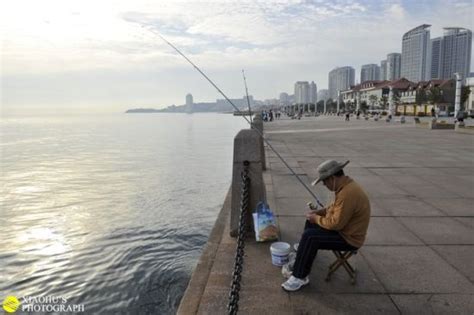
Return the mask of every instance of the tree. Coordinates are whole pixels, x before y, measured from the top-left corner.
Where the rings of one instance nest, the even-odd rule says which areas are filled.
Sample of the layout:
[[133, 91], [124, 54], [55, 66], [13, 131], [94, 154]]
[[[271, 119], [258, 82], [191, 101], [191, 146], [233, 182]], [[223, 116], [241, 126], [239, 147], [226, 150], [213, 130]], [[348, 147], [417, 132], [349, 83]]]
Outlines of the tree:
[[324, 100], [321, 100], [317, 102], [316, 107], [316, 111], [318, 112], [322, 112], [324, 109]]
[[464, 104], [468, 99], [471, 92], [471, 90], [469, 86], [462, 86], [461, 91], [461, 107], [462, 105], [464, 109]]
[[371, 105], [372, 109], [373, 109], [378, 100], [378, 97], [375, 95], [370, 95], [369, 97], [369, 101]]
[[333, 100], [334, 99], [330, 98], [326, 101], [326, 111], [330, 111], [331, 110], [331, 106], [333, 102]]
[[345, 109], [346, 109], [346, 103], [345, 103], [342, 101], [340, 101], [339, 106], [340, 110]]
[[443, 98], [442, 90], [438, 87], [431, 87], [428, 92], [429, 92], [427, 95], [427, 99], [432, 105], [442, 102]]
[[427, 101], [427, 98], [426, 93], [424, 89], [421, 88], [416, 91], [416, 104], [421, 105]]
[[368, 108], [367, 103], [366, 101], [362, 101], [360, 105], [360, 110], [364, 112], [366, 112], [366, 111]]
[[383, 110], [385, 110], [387, 106], [388, 102], [388, 97], [384, 95], [380, 98], [380, 103]]
[[398, 104], [399, 106], [401, 102], [400, 97], [400, 95], [398, 94], [399, 93], [393, 92], [392, 96], [392, 100], [395, 107], [395, 114], [398, 115], [397, 112], [398, 114]]

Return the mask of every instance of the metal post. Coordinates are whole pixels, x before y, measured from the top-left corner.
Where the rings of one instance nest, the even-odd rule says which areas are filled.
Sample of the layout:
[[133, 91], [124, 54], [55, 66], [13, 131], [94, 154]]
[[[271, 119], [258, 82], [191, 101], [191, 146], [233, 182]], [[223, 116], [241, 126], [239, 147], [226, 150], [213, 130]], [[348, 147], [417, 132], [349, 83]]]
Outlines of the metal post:
[[459, 73], [455, 73], [456, 81], [455, 103], [455, 109], [454, 116], [455, 118], [458, 116], [458, 112], [460, 111], [460, 109], [461, 91], [462, 79], [461, 75]]
[[389, 103], [389, 114], [392, 118], [394, 116], [393, 99], [393, 88], [391, 85], [389, 91], [389, 97], [388, 95], [389, 101], [388, 99]]

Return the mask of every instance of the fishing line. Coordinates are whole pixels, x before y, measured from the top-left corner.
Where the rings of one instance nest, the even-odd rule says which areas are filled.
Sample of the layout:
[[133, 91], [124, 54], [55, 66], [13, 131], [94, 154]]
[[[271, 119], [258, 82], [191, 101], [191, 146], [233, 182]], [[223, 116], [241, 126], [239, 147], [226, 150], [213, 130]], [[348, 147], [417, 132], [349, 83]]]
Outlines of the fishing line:
[[[252, 129], [252, 123], [226, 95], [223, 92], [208, 76], [175, 46], [156, 31], [148, 28], [149, 31], [155, 34], [163, 40], [167, 44], [171, 47], [198, 71], [218, 92], [230, 103], [233, 107], [249, 124]], [[302, 180], [294, 171], [277, 151], [273, 147], [271, 144], [257, 128], [253, 128], [262, 138], [263, 140], [268, 146], [277, 156], [290, 171], [312, 196], [315, 199], [319, 206], [324, 207], [324, 206], [313, 192]]]
[[249, 102], [248, 88], [247, 86], [245, 74], [243, 68], [242, 70], [243, 77], [246, 93], [247, 103], [248, 105], [250, 121], [252, 124], [252, 117], [250, 101]]

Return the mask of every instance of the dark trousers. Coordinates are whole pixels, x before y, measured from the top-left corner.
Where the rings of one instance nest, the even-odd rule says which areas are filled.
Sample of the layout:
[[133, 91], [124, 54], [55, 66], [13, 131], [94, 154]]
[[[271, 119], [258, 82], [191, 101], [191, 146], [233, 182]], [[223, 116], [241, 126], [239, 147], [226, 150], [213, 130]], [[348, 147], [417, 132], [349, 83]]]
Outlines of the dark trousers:
[[311, 267], [319, 249], [328, 250], [337, 250], [344, 251], [357, 250], [357, 248], [347, 243], [342, 236], [340, 236], [339, 232], [325, 229], [316, 224], [311, 223], [306, 220], [304, 231], [299, 243], [295, 262], [293, 270], [293, 276], [301, 279], [306, 277], [311, 271]]

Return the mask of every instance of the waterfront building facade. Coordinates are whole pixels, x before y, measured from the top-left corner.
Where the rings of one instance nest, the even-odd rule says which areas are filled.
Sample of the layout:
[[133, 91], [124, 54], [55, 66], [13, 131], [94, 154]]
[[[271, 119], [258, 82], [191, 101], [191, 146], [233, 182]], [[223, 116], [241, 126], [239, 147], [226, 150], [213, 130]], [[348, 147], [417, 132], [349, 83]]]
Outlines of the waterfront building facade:
[[376, 64], [366, 64], [361, 67], [361, 71], [360, 80], [361, 83], [366, 81], [379, 80], [380, 78], [380, 67]]
[[411, 81], [416, 82], [427, 80], [431, 78], [430, 72], [431, 68], [431, 51], [430, 32], [429, 27], [432, 25], [424, 24], [409, 31], [403, 35], [402, 40], [401, 67], [401, 76]]
[[330, 71], [328, 76], [329, 88], [329, 97], [334, 100], [336, 100], [338, 96], [338, 92], [349, 89], [351, 85], [354, 85], [355, 77], [355, 69], [349, 66], [345, 66], [343, 67], [338, 67]]

